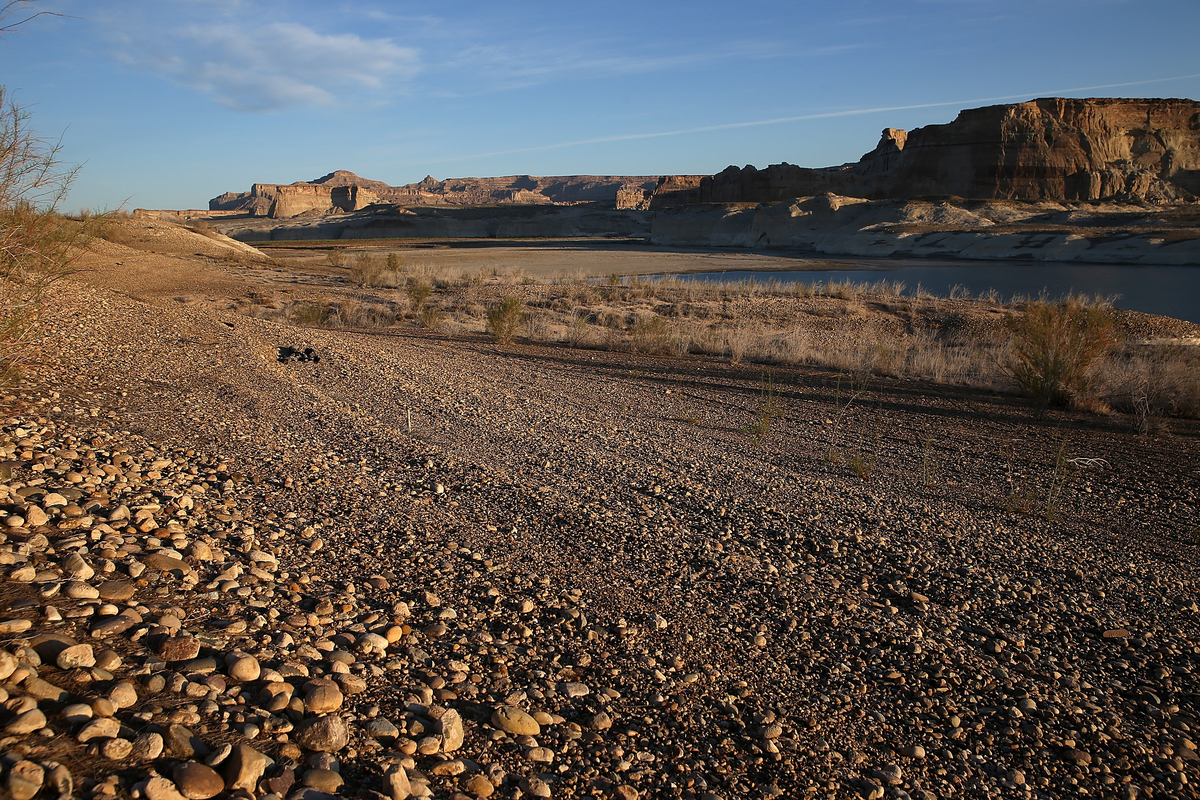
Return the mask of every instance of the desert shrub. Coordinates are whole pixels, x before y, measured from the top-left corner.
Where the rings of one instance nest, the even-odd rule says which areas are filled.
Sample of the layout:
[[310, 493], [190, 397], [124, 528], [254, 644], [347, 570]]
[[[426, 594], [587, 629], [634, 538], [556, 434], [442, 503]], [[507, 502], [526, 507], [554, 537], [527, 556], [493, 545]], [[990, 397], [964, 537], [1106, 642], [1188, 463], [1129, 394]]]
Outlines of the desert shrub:
[[1155, 426], [1157, 418], [1170, 416], [1187, 417], [1200, 417], [1200, 347], [1182, 345], [1161, 347], [1142, 346], [1133, 351], [1113, 355], [1106, 359], [1097, 379], [1093, 391], [1114, 409], [1133, 414], [1139, 431], [1148, 432]]
[[372, 287], [380, 285], [385, 269], [383, 262], [375, 255], [368, 253], [360, 253], [355, 257], [350, 269], [350, 279], [357, 285], [361, 287]]
[[327, 324], [334, 311], [330, 306], [318, 303], [304, 302], [298, 302], [288, 310], [288, 319], [292, 324], [303, 327], [322, 327]]
[[434, 304], [426, 304], [420, 307], [417, 316], [418, 321], [421, 327], [431, 330], [439, 330], [445, 322], [446, 318], [445, 312]]
[[346, 265], [347, 259], [346, 254], [341, 250], [336, 249], [328, 251], [327, 260], [330, 266], [337, 267], [342, 267]]
[[639, 316], [629, 328], [629, 339], [632, 350], [639, 353], [662, 354], [671, 354], [677, 351], [671, 326], [665, 318], [657, 315]]
[[415, 278], [410, 279], [406, 288], [406, 292], [412, 305], [418, 309], [424, 305], [431, 295], [433, 290], [432, 285], [425, 281]]
[[399, 272], [403, 267], [402, 261], [400, 257], [397, 253], [392, 252], [387, 255], [386, 260], [386, 266], [388, 270], [395, 272]]
[[510, 343], [516, 335], [525, 318], [525, 314], [522, 303], [517, 297], [509, 296], [504, 298], [500, 304], [490, 307], [487, 312], [487, 329], [494, 339], [502, 343]]
[[1005, 364], [1006, 369], [1040, 413], [1050, 405], [1067, 403], [1073, 395], [1081, 393], [1090, 385], [1092, 365], [1113, 345], [1112, 318], [1108, 307], [1100, 303], [1085, 301], [1079, 298], [1068, 298], [1059, 302], [1035, 301], [1025, 303], [1022, 314], [1009, 316], [1005, 324], [1012, 338], [1012, 351]]
[[398, 317], [397, 312], [387, 305], [380, 303], [360, 303], [350, 300], [343, 300], [335, 305], [333, 313], [324, 323], [330, 327], [369, 328], [386, 328], [394, 325]]
[[[0, 86], [0, 386], [19, 377], [21, 363], [29, 354], [33, 326], [44, 308], [46, 293], [52, 283], [69, 273], [85, 244], [107, 220], [90, 215], [74, 221], [56, 213], [78, 171], [61, 164], [59, 145], [46, 142], [32, 131], [29, 114]], [[0, 8], [0, 23], [9, 11], [7, 6]]]
[[566, 341], [573, 347], [579, 347], [583, 346], [592, 338], [592, 334], [589, 314], [585, 311], [576, 311], [572, 316], [569, 323], [566, 334]]

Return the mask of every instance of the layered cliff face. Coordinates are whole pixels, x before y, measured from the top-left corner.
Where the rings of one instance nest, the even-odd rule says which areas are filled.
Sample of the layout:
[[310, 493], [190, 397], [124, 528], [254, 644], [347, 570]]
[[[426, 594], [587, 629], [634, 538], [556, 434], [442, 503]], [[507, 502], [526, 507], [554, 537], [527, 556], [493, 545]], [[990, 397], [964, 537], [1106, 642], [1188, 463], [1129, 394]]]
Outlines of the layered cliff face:
[[963, 111], [953, 122], [906, 131], [886, 128], [877, 147], [856, 163], [825, 169], [807, 169], [782, 163], [764, 169], [732, 167], [700, 182], [696, 188], [660, 185], [652, 201], [653, 208], [664, 208], [701, 203], [773, 203], [792, 198], [831, 193], [877, 199], [906, 199], [925, 196], [954, 196], [977, 199], [1076, 201], [1114, 200], [1159, 203], [1196, 200], [1200, 193], [1200, 103], [1191, 100], [1046, 98], [1018, 104], [992, 106]]
[[653, 176], [588, 176], [544, 177], [518, 176], [438, 180], [428, 177], [418, 183], [395, 187], [382, 182], [364, 179], [348, 171], [337, 171], [314, 181], [289, 184], [255, 184], [249, 192], [224, 194], [209, 201], [211, 211], [237, 211], [251, 215], [282, 219], [308, 214], [322, 215], [357, 211], [377, 203], [401, 205], [561, 205], [596, 203], [613, 208], [648, 208], [650, 193], [660, 180]]

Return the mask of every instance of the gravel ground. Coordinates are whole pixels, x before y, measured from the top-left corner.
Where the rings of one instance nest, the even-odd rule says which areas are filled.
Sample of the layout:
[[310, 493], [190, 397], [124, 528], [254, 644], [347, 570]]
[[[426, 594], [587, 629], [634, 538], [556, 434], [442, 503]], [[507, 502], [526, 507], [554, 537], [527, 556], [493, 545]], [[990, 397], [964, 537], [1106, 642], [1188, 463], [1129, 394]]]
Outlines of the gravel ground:
[[[1060, 414], [1036, 421], [1015, 398], [903, 381], [856, 386], [828, 371], [775, 369], [775, 397], [763, 396], [761, 370], [696, 358], [663, 358], [451, 338], [404, 328], [384, 334], [307, 330], [169, 300], [172, 273], [194, 293], [213, 289], [199, 260], [185, 273], [178, 258], [146, 267], [122, 291], [118, 272], [99, 270], [62, 289], [48, 325], [44, 359], [5, 400], [0, 437], [0, 697], [0, 782], [13, 797], [576, 797], [1196, 797], [1200, 609], [1197, 605], [1199, 426], [1183, 420], [1141, 437], [1127, 419]], [[321, 360], [279, 362], [281, 346], [311, 347]]]

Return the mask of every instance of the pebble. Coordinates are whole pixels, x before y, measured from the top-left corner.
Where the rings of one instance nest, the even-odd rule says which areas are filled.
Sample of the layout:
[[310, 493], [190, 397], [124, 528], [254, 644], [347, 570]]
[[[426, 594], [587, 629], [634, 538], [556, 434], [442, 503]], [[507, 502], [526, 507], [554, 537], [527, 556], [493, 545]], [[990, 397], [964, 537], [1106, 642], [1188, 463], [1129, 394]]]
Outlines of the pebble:
[[229, 756], [224, 763], [224, 774], [226, 786], [230, 791], [243, 790], [253, 793], [264, 774], [269, 764], [268, 758], [250, 746], [244, 744], [240, 744], [233, 748]]
[[349, 729], [345, 721], [340, 716], [333, 715], [305, 720], [297, 725], [294, 738], [299, 745], [308, 750], [333, 753], [341, 750], [346, 747], [349, 741]]
[[304, 700], [305, 710], [310, 713], [321, 714], [331, 713], [338, 710], [343, 704], [343, 695], [335, 683], [324, 680], [313, 684], [306, 694]]
[[492, 725], [511, 734], [521, 736], [538, 736], [541, 731], [541, 726], [531, 715], [519, 709], [509, 706], [501, 706], [494, 711], [491, 718]]
[[76, 734], [76, 740], [83, 744], [96, 739], [108, 739], [118, 736], [120, 729], [120, 722], [115, 717], [101, 717], [91, 721]]
[[31, 800], [42, 788], [45, 778], [45, 771], [42, 766], [27, 760], [19, 760], [9, 768], [6, 778], [6, 783], [9, 794], [13, 800]]
[[404, 767], [396, 763], [387, 768], [384, 774], [382, 784], [383, 794], [393, 800], [406, 800], [411, 794], [411, 784]]
[[63, 649], [56, 658], [56, 662], [59, 668], [66, 670], [77, 668], [96, 666], [96, 659], [92, 646], [87, 644], [78, 644]]
[[34, 708], [18, 715], [7, 724], [4, 729], [5, 733], [13, 735], [25, 735], [33, 733], [47, 726], [47, 718], [41, 710]]
[[188, 761], [176, 765], [171, 773], [171, 777], [179, 793], [190, 800], [208, 800], [225, 790], [225, 781], [217, 771], [205, 765], [194, 762]]
[[309, 769], [303, 776], [304, 785], [332, 794], [337, 793], [345, 782], [337, 772], [323, 769]]
[[226, 674], [232, 679], [241, 683], [252, 682], [258, 680], [261, 674], [261, 667], [257, 659], [247, 654], [232, 654], [225, 659], [226, 667]]
[[459, 749], [464, 741], [464, 732], [462, 719], [458, 712], [452, 709], [447, 709], [437, 721], [437, 732], [442, 736], [442, 752], [448, 753]]

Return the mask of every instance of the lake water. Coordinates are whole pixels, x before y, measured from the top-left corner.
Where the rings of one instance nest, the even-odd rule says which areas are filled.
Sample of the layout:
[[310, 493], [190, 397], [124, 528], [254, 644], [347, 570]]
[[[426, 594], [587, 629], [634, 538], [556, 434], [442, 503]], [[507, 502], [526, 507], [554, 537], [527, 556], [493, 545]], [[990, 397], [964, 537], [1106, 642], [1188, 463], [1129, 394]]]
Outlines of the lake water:
[[937, 296], [948, 296], [952, 287], [961, 285], [974, 297], [992, 288], [1006, 301], [1017, 295], [1036, 297], [1044, 292], [1052, 298], [1071, 293], [1116, 297], [1114, 305], [1120, 308], [1162, 315], [1200, 323], [1200, 267], [1055, 263], [1046, 264], [996, 263], [974, 261], [868, 260], [839, 260], [837, 269], [773, 271], [734, 271], [695, 273], [675, 276], [693, 280], [740, 281], [744, 280], [821, 283], [831, 280], [858, 282], [903, 281], [906, 295], [914, 295], [919, 284], [924, 291]]

